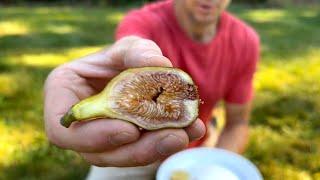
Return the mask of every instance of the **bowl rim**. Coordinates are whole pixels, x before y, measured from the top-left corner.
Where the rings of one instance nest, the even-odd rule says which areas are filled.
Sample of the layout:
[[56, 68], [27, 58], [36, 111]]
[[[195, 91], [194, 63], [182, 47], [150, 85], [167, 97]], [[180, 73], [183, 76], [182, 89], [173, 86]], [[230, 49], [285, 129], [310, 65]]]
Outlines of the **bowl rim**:
[[221, 156], [221, 154], [223, 154], [228, 156], [232, 156], [237, 159], [242, 161], [246, 164], [253, 170], [256, 175], [256, 180], [263, 180], [263, 177], [261, 173], [255, 164], [245, 157], [233, 152], [223, 149], [219, 148], [201, 147], [196, 147], [194, 148], [190, 148], [179, 152], [172, 155], [162, 162], [159, 167], [156, 173], [156, 179], [159, 180], [160, 180], [162, 174], [161, 174], [163, 170], [167, 165], [169, 163], [175, 159], [181, 156], [185, 156], [185, 154], [190, 154], [190, 152], [195, 152], [199, 153], [204, 152], [202, 153], [211, 152], [219, 152]]

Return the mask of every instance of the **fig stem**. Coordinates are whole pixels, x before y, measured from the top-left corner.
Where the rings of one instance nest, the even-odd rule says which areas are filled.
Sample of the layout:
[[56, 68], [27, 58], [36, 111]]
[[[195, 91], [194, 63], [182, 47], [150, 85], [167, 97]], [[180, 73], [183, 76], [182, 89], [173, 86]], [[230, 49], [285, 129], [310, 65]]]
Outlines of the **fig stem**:
[[78, 121], [90, 120], [105, 117], [107, 117], [108, 113], [106, 106], [108, 102], [103, 96], [99, 95], [95, 95], [82, 101], [77, 104], [72, 106], [69, 110], [60, 120], [60, 124], [67, 128], [68, 128], [73, 122]]
[[60, 124], [67, 128], [71, 125], [71, 123], [77, 120], [74, 115], [72, 110], [70, 109], [60, 120]]

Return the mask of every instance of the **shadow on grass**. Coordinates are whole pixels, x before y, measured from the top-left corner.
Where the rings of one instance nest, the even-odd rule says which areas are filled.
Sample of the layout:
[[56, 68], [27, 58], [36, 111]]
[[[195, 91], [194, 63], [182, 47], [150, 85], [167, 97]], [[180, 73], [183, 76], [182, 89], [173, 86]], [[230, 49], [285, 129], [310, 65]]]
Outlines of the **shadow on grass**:
[[320, 114], [317, 110], [320, 104], [320, 101], [317, 101], [318, 96], [310, 97], [299, 94], [289, 92], [286, 94], [271, 94], [266, 98], [257, 98], [252, 115], [250, 141], [246, 154], [246, 156], [256, 164], [257, 164], [266, 179], [307, 179], [314, 176], [320, 169], [320, 157], [318, 156], [320, 148], [319, 140], [320, 134]]
[[307, 53], [310, 48], [320, 48], [320, 29], [318, 28], [320, 25], [320, 5], [313, 8], [300, 9], [296, 8], [282, 9], [263, 8], [259, 9], [254, 9], [247, 6], [244, 8], [231, 8], [231, 10], [237, 14], [257, 30], [260, 35], [264, 48], [263, 55], [268, 60], [272, 59], [275, 60], [282, 60], [287, 61], [296, 57], [303, 57]]
[[4, 72], [9, 71], [14, 69], [14, 67], [12, 67], [12, 66], [2, 62], [0, 62], [0, 72]]
[[[62, 50], [66, 48], [86, 46], [96, 46], [111, 43], [114, 41], [113, 35], [118, 22], [122, 17], [124, 13], [122, 9], [106, 9], [98, 8], [94, 9], [86, 8], [63, 8], [60, 9], [55, 7], [49, 8], [34, 7], [29, 10], [16, 8], [10, 8], [7, 10], [0, 8], [0, 16], [4, 17], [0, 22], [5, 23], [4, 28], [23, 28], [27, 30], [21, 34], [7, 34], [2, 35], [0, 30], [0, 48], [3, 52], [10, 53], [14, 53], [17, 51], [32, 49], [36, 51], [39, 49], [58, 49]], [[6, 29], [5, 31], [10, 31], [10, 29]]]
[[[13, 127], [17, 125], [26, 123], [33, 127], [34, 129], [41, 130], [43, 129], [43, 85], [46, 78], [52, 68], [37, 67], [15, 66], [15, 68], [1, 66], [6, 69], [2, 71], [2, 75], [3, 74], [11, 75], [13, 81], [2, 82], [1, 81], [2, 85], [14, 87], [11, 93], [7, 94], [3, 94], [0, 90], [0, 108], [1, 118], [0, 120], [5, 121], [7, 126], [11, 126]], [[8, 84], [2, 84], [7, 82]]]
[[[70, 151], [65, 151], [57, 148], [45, 142], [38, 142], [35, 147], [31, 148], [25, 152], [17, 152], [19, 157], [15, 162], [7, 166], [0, 167], [1, 171], [6, 173], [0, 173], [0, 179], [18, 179], [43, 180], [54, 180], [59, 179], [64, 180], [74, 180], [85, 179], [87, 173], [89, 169], [89, 165], [83, 161], [80, 156]], [[41, 144], [41, 146], [38, 145]]]
[[[45, 79], [52, 68], [41, 67], [21, 66], [10, 67], [0, 66], [4, 69], [1, 74], [12, 75], [13, 79], [11, 86], [16, 83], [17, 87], [13, 94], [7, 95], [0, 93], [0, 112], [1, 116], [0, 120], [1, 128], [5, 128], [5, 135], [13, 139], [10, 139], [16, 143], [27, 140], [32, 143], [25, 145], [13, 144], [5, 139], [0, 139], [6, 146], [0, 148], [5, 154], [9, 154], [9, 157], [2, 157], [3, 162], [0, 163], [0, 179], [30, 179], [34, 180], [43, 179], [67, 179], [84, 179], [89, 167], [78, 155], [70, 151], [63, 150], [49, 144], [45, 138], [43, 126], [43, 92], [43, 86]], [[5, 166], [5, 158], [8, 158], [9, 163]]]
[[112, 20], [107, 20], [101, 19], [99, 23], [99, 18], [93, 21], [87, 18], [82, 21], [60, 20], [58, 23], [48, 17], [48, 19], [44, 19], [45, 23], [42, 23], [42, 21], [31, 23], [29, 21], [29, 26], [31, 26], [33, 30], [25, 34], [19, 35], [8, 35], [0, 36], [0, 46], [3, 51], [9, 51], [14, 52], [14, 50], [33, 49], [55, 48], [60, 49], [68, 48], [72, 47], [91, 46], [103, 45], [114, 41], [113, 35], [117, 23]]
[[309, 97], [301, 97], [296, 94], [292, 95], [286, 95], [278, 97], [276, 99], [261, 105], [256, 105], [253, 111], [252, 115], [254, 120], [252, 125], [266, 125], [270, 126], [274, 130], [280, 130], [284, 127], [297, 128], [301, 128], [312, 129], [316, 131], [320, 126], [320, 122], [317, 120], [320, 118], [320, 114], [317, 110], [318, 105], [314, 100]]
[[[24, 10], [16, 11], [10, 8], [7, 13], [3, 13], [6, 21], [10, 20], [20, 22], [24, 24], [30, 32], [22, 35], [9, 35], [0, 37], [0, 46], [3, 51], [13, 52], [16, 50], [30, 49], [38, 50], [36, 49], [53, 48], [60, 49], [85, 46], [98, 46], [113, 42], [114, 29], [125, 11], [122, 9], [105, 9], [99, 8], [95, 9], [87, 8], [77, 8], [73, 9], [67, 8], [43, 8], [40, 7], [36, 8], [31, 8], [32, 12]], [[320, 7], [316, 7], [312, 9], [251, 9], [251, 7], [240, 8], [230, 8], [242, 18], [254, 27], [259, 33], [265, 49], [263, 53], [266, 59], [281, 60], [287, 61], [296, 57], [302, 57], [307, 53], [310, 48], [320, 48], [320, 31], [318, 27], [320, 26]], [[262, 20], [258, 18], [264, 16], [263, 12], [269, 10], [275, 14], [271, 13]], [[249, 14], [251, 11], [256, 12], [263, 11], [259, 15]], [[311, 15], [307, 15], [310, 10]]]
[[54, 48], [55, 49], [61, 49], [77, 47], [90, 46], [103, 45], [107, 43], [112, 41], [112, 39], [107, 40], [107, 38], [98, 40], [94, 37], [90, 37], [90, 35], [86, 35], [82, 33], [67, 33], [63, 34], [51, 33], [40, 33], [38, 34], [16, 35], [9, 35], [0, 37], [0, 46], [3, 51], [7, 51], [14, 52], [15, 50], [20, 51], [23, 49], [31, 49], [35, 52], [38, 48], [43, 50], [45, 48], [50, 49]]

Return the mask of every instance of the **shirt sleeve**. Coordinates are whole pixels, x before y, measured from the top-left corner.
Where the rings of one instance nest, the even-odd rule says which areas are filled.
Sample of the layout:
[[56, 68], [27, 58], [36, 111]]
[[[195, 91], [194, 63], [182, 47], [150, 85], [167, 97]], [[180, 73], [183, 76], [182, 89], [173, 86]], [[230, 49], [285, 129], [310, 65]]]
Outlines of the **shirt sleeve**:
[[138, 9], [140, 10], [133, 10], [128, 13], [120, 23], [117, 28], [115, 36], [115, 39], [118, 40], [126, 36], [135, 35], [143, 38], [150, 39], [151, 37], [152, 22], [149, 18], [153, 15], [151, 13], [143, 9]]
[[230, 85], [228, 86], [228, 90], [226, 94], [224, 99], [227, 103], [244, 104], [252, 100], [254, 94], [253, 79], [255, 72], [257, 68], [257, 63], [259, 59], [260, 55], [260, 42], [259, 37], [254, 31], [250, 31], [247, 35], [244, 51], [243, 58], [241, 62], [236, 69], [231, 78]]

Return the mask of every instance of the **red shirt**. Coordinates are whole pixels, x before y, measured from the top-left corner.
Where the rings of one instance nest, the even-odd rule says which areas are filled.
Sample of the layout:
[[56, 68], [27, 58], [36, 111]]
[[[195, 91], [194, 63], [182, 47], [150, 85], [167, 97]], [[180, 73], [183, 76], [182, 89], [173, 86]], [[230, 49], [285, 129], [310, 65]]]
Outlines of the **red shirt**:
[[[217, 29], [216, 36], [208, 43], [200, 43], [192, 40], [179, 25], [175, 15], [172, 0], [168, 0], [147, 5], [140, 9], [129, 12], [118, 27], [116, 34], [116, 40], [125, 36], [134, 35], [153, 40], [161, 49], [164, 55], [170, 59], [174, 67], [180, 68], [190, 74], [197, 85], [199, 89], [200, 97], [204, 102], [200, 107], [199, 117], [206, 123], [211, 119], [212, 111], [215, 105], [219, 100], [223, 100], [228, 103], [232, 103], [243, 104], [251, 100], [253, 93], [252, 81], [259, 55], [259, 38], [256, 32], [243, 22], [225, 11], [221, 14]], [[194, 143], [190, 146], [198, 146], [206, 139], [204, 138]]]

